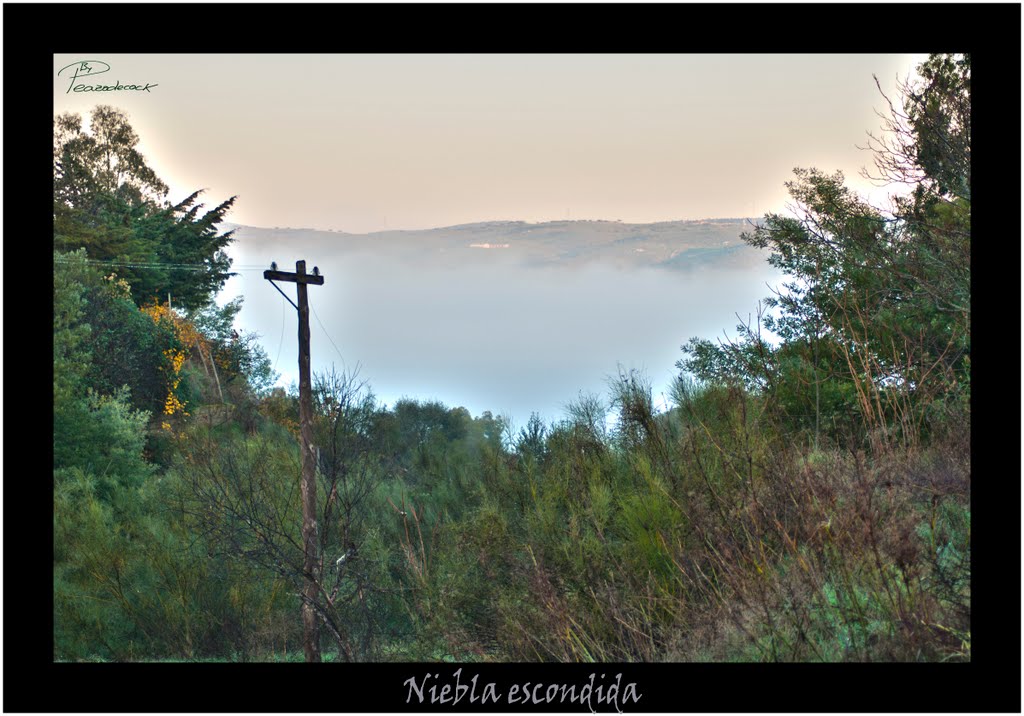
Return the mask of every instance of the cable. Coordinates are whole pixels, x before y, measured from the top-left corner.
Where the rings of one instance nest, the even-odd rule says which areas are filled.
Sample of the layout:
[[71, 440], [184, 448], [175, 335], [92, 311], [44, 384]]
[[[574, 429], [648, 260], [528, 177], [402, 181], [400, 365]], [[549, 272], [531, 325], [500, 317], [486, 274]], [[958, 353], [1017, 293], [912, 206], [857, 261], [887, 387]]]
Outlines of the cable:
[[[111, 267], [122, 267], [138, 269], [160, 269], [206, 271], [212, 271], [213, 267], [203, 264], [183, 264], [152, 262], [128, 262], [106, 261], [85, 259], [81, 261], [89, 265]], [[252, 265], [232, 265], [227, 271], [264, 271], [267, 267]], [[65, 264], [75, 263], [75, 260], [57, 258], [54, 263]]]
[[[175, 264], [161, 263], [97, 261], [87, 260], [84, 262], [88, 265], [110, 267], [123, 267], [145, 269], [163, 269], [182, 270], [209, 271], [212, 267], [203, 265], [189, 264]], [[72, 261], [57, 259], [54, 263], [66, 264], [75, 263]]]
[[276, 367], [279, 361], [283, 345], [283, 341], [285, 325], [285, 316], [286, 306], [282, 302], [282, 312], [281, 331], [279, 343], [279, 348], [277, 356], [275, 359], [274, 366], [271, 373], [276, 372]]
[[327, 330], [324, 326], [312, 305], [310, 304], [310, 308], [319, 325], [341, 359], [343, 370], [345, 366], [345, 360], [340, 351], [334, 342]]

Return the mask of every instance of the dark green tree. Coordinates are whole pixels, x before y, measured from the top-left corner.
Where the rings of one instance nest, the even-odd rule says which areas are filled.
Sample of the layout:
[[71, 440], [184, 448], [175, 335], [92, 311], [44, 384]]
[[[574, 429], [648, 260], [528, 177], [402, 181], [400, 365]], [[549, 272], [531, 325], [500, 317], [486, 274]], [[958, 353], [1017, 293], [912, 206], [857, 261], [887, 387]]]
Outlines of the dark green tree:
[[[743, 240], [769, 252], [769, 262], [790, 277], [777, 294], [768, 298], [762, 325], [781, 339], [781, 346], [766, 346], [758, 330], [743, 327], [736, 343], [716, 345], [699, 339], [689, 342], [679, 367], [707, 380], [730, 378], [779, 398], [787, 413], [813, 415], [816, 435], [822, 423], [857, 410], [870, 426], [916, 433], [926, 424], [931, 404], [965, 382], [969, 351], [970, 266], [970, 57], [934, 56], [919, 67], [920, 79], [902, 84], [902, 109], [891, 104], [882, 139], [872, 138], [879, 178], [908, 184], [911, 192], [895, 199], [889, 212], [873, 207], [845, 186], [842, 175], [797, 168], [795, 180], [786, 184], [793, 201], [789, 215], [770, 214]], [[830, 412], [823, 415], [823, 394]]]
[[971, 134], [971, 60], [970, 54], [958, 55], [936, 54], [917, 67], [918, 79], [902, 81], [898, 87], [903, 101], [895, 104], [887, 96], [888, 112], [880, 115], [883, 121], [883, 136], [870, 135], [870, 146], [875, 152], [876, 178], [896, 183], [913, 184], [918, 191], [940, 196], [970, 200], [971, 170], [970, 154]]
[[141, 305], [172, 294], [177, 305], [187, 309], [199, 308], [209, 302], [230, 275], [231, 261], [223, 250], [232, 239], [232, 232], [219, 233], [218, 227], [234, 203], [235, 196], [205, 212], [197, 191], [176, 204], [166, 200], [168, 189], [137, 149], [139, 139], [122, 110], [100, 105], [92, 111], [88, 132], [78, 114], [64, 114], [54, 118], [54, 248], [63, 252], [85, 247], [92, 261], [119, 263], [118, 272], [130, 283], [134, 300]]
[[88, 262], [82, 250], [69, 254], [54, 253], [54, 351], [55, 457], [59, 458], [66, 450], [91, 449], [98, 447], [94, 437], [79, 432], [95, 421], [84, 418], [89, 393], [122, 401], [135, 410], [155, 414], [163, 408], [171, 380], [171, 367], [167, 352], [180, 348], [179, 342], [170, 330], [139, 311], [128, 294], [126, 285], [115, 278], [102, 276]]
[[521, 458], [539, 461], [543, 459], [547, 449], [545, 440], [547, 428], [537, 413], [532, 412], [526, 426], [520, 429], [515, 448]]

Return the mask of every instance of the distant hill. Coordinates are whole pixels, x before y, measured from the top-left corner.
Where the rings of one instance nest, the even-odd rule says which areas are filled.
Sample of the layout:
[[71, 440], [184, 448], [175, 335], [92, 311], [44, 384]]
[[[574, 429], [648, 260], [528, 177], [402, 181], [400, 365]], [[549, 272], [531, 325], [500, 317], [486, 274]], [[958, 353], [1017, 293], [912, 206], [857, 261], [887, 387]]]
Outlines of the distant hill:
[[748, 266], [765, 261], [764, 253], [747, 245], [740, 238], [741, 232], [752, 230], [754, 221], [743, 217], [694, 221], [676, 221], [645, 224], [631, 224], [614, 221], [557, 221], [538, 223], [515, 221], [493, 221], [422, 230], [393, 230], [361, 234], [303, 228], [263, 228], [232, 224], [239, 246], [243, 251], [258, 254], [300, 243], [305, 251], [322, 243], [331, 254], [370, 251], [409, 260], [427, 260], [432, 258], [484, 260], [497, 254], [533, 265], [567, 265], [598, 261], [622, 267], [655, 266], [675, 270], [686, 270], [706, 266]]

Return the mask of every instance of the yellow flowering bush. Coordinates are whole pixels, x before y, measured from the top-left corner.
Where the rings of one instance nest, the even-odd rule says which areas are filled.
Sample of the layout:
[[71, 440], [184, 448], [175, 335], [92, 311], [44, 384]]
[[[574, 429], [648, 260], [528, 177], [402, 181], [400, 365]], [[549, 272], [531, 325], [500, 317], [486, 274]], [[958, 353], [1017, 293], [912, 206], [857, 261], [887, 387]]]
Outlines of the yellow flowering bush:
[[127, 280], [123, 278], [118, 278], [116, 273], [112, 273], [104, 277], [104, 280], [108, 282], [116, 295], [121, 298], [131, 298], [131, 291], [130, 286]]
[[[201, 351], [206, 340], [191, 322], [178, 316], [166, 305], [155, 303], [140, 309], [156, 323], [168, 322], [183, 347], [164, 350], [163, 354], [170, 365], [172, 374], [169, 380], [168, 392], [163, 407], [163, 414], [167, 416], [178, 414], [185, 416], [190, 415], [185, 409], [185, 404], [179, 398], [176, 392], [181, 382], [181, 371], [189, 355], [189, 349]], [[171, 430], [170, 424], [166, 420], [161, 423], [165, 430]]]

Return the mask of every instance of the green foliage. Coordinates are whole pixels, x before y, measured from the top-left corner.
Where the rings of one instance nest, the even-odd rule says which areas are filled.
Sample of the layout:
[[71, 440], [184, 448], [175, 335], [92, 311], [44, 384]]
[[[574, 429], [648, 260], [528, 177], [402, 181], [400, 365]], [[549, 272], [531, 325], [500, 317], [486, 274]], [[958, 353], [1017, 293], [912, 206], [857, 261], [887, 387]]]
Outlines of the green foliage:
[[537, 413], [532, 413], [525, 427], [521, 428], [515, 445], [516, 451], [523, 459], [530, 459], [536, 462], [543, 460], [546, 454], [545, 438], [547, 429]]
[[[905, 113], [891, 106], [886, 139], [875, 140], [876, 164], [883, 177], [910, 183], [914, 190], [905, 198], [896, 200], [893, 215], [887, 217], [844, 186], [842, 175], [797, 168], [795, 180], [786, 184], [793, 201], [793, 215], [769, 214], [744, 240], [769, 252], [769, 262], [791, 278], [776, 294], [767, 299], [755, 325], [740, 326], [737, 341], [718, 345], [695, 338], [683, 348], [687, 356], [676, 365], [705, 382], [736, 382], [767, 397], [797, 427], [813, 432], [814, 445], [823, 437], [854, 445], [867, 440], [877, 447], [898, 442], [912, 444], [934, 429], [936, 411], [966, 384], [969, 353], [970, 257], [970, 117], [970, 57], [934, 56], [920, 67], [922, 81], [904, 86]], [[776, 336], [777, 344], [769, 345], [762, 335], [762, 328]]]
[[229, 384], [237, 381], [248, 392], [261, 396], [267, 394], [279, 376], [273, 371], [273, 365], [266, 351], [259, 342], [259, 334], [247, 331], [238, 332], [233, 327], [243, 302], [242, 297], [238, 297], [221, 306], [212, 303], [187, 313], [187, 319], [205, 339], [209, 353], [221, 368], [220, 379]]
[[128, 557], [128, 544], [110, 505], [98, 498], [95, 478], [80, 468], [55, 470], [54, 504], [54, 659], [79, 659], [99, 656], [113, 658], [119, 655], [120, 645], [128, 645], [139, 635], [132, 623], [122, 576]]
[[905, 108], [915, 141], [915, 160], [939, 194], [970, 200], [971, 90], [971, 55], [940, 55], [932, 56], [917, 68], [921, 79], [918, 86], [908, 90], [905, 97]]
[[98, 106], [93, 110], [88, 133], [84, 130], [82, 118], [75, 114], [64, 114], [54, 118], [54, 199], [95, 219], [111, 208], [111, 200], [116, 199], [128, 206], [141, 204], [148, 197], [166, 195], [167, 187], [156, 175], [136, 148], [139, 138], [130, 125], [124, 112], [108, 106]]
[[118, 649], [141, 636], [132, 620], [131, 597], [127, 592], [141, 506], [140, 491], [154, 470], [143, 458], [147, 414], [131, 410], [123, 390], [107, 397], [91, 392], [82, 398], [63, 398], [54, 405], [54, 522], [55, 656], [59, 658], [83, 658], [99, 653], [111, 656]]
[[107, 106], [98, 106], [92, 111], [88, 132], [78, 114], [64, 114], [54, 118], [54, 248], [63, 252], [84, 247], [93, 261], [122, 263], [119, 272], [128, 280], [135, 302], [140, 305], [163, 299], [170, 292], [179, 306], [191, 310], [209, 303], [229, 276], [231, 262], [223, 250], [232, 239], [232, 232], [218, 233], [217, 227], [235, 202], [234, 197], [203, 213], [198, 190], [175, 205], [165, 200], [168, 189], [136, 149], [139, 139], [123, 111]]
[[132, 404], [138, 408], [157, 414], [161, 413], [173, 378], [174, 368], [170, 359], [172, 353], [182, 348], [171, 327], [162, 322], [155, 322], [135, 305], [130, 298], [113, 293], [107, 286], [100, 286], [89, 293], [89, 303], [82, 319], [91, 326], [92, 365], [86, 380], [96, 391], [109, 394], [126, 385], [130, 389]]
[[180, 343], [167, 325], [156, 323], [138, 309], [127, 294], [125, 285], [114, 276], [102, 277], [87, 264], [83, 250], [70, 254], [55, 253], [54, 274], [54, 327], [55, 399], [58, 405], [81, 399], [88, 388], [102, 395], [113, 395], [126, 386], [129, 392], [127, 398], [136, 409], [157, 414], [163, 409], [173, 370], [168, 355], [181, 347]]
[[230, 276], [231, 260], [224, 250], [233, 239], [233, 232], [218, 233], [217, 225], [222, 222], [235, 201], [234, 197], [204, 212], [204, 205], [197, 202], [201, 191], [196, 191], [176, 204], [165, 203], [158, 211], [150, 212], [133, 223], [132, 228], [137, 241], [152, 249], [150, 261], [167, 266], [161, 270], [140, 271], [132, 282], [134, 294], [141, 299], [164, 296], [169, 292], [174, 295], [174, 302], [186, 310], [197, 308], [209, 303]]
[[149, 414], [131, 409], [124, 391], [119, 391], [110, 397], [91, 392], [83, 399], [62, 406], [63, 410], [55, 413], [54, 466], [58, 469], [75, 467], [96, 475], [98, 497], [114, 500], [122, 487], [139, 485], [152, 471], [142, 455], [145, 444], [145, 429]]
[[81, 320], [86, 304], [86, 282], [90, 280], [90, 271], [86, 262], [85, 251], [81, 250], [72, 254], [54, 254], [54, 399], [56, 404], [65, 403], [74, 397], [88, 368], [91, 358], [86, 342], [91, 334], [91, 328]]

